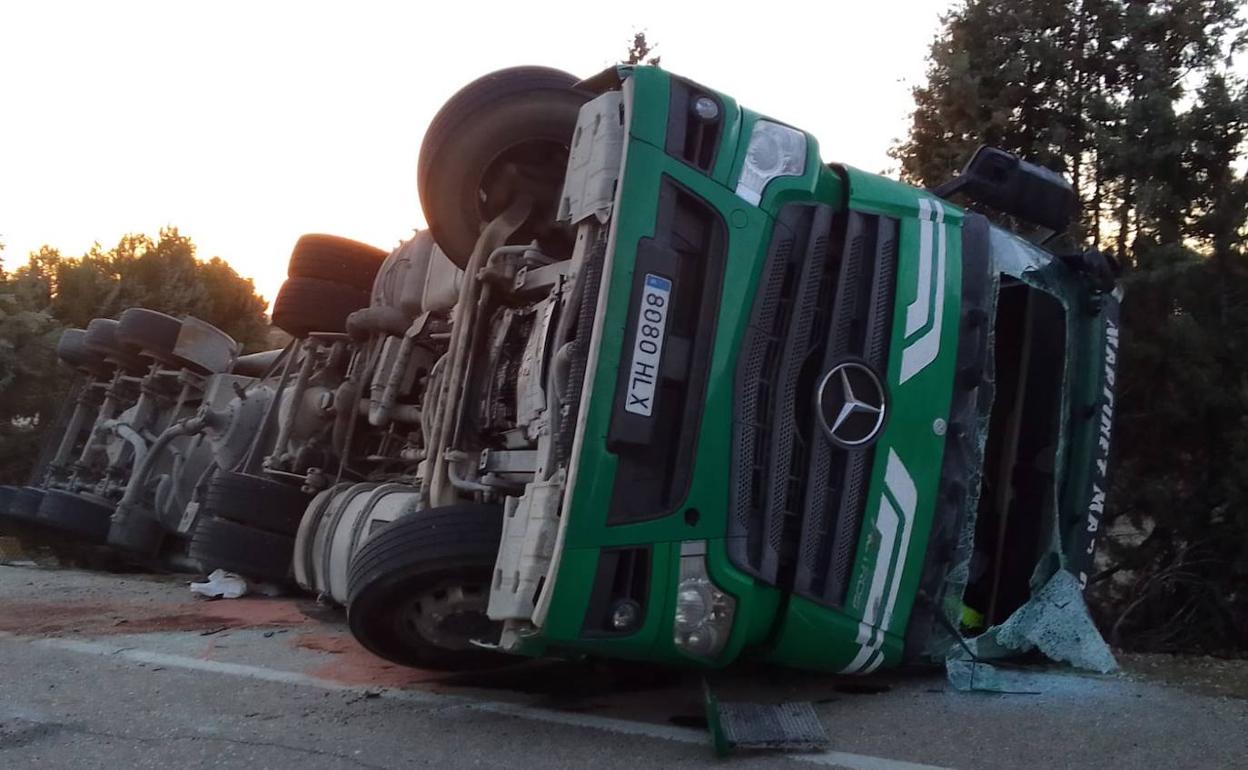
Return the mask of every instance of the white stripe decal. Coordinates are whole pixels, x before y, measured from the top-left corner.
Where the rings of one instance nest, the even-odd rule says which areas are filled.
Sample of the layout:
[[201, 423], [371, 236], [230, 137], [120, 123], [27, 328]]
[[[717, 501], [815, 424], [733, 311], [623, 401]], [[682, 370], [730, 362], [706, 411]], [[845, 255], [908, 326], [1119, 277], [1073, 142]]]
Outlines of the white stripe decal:
[[917, 489], [911, 476], [895, 451], [890, 449], [885, 472], [885, 482], [887, 487], [907, 518], [912, 517], [917, 507]]
[[867, 664], [876, 651], [874, 647], [863, 643], [856, 657], [839, 673], [847, 674], [860, 673]]
[[882, 652], [877, 652], [874, 658], [867, 666], [863, 668], [861, 672], [864, 676], [872, 673], [882, 665], [885, 659], [884, 653]]
[[882, 496], [875, 526], [879, 536], [879, 544], [873, 577], [863, 615], [863, 622], [874, 628], [880, 624], [889, 570], [892, 562], [897, 533], [901, 523], [899, 515], [887, 498]]
[[[904, 571], [913, 529], [912, 525], [917, 507], [917, 490], [912, 477], [895, 451], [891, 448], [888, 455], [885, 476], [886, 492], [882, 492], [875, 526], [880, 538], [872, 580], [857, 637], [860, 651], [841, 673], [871, 673], [884, 662], [883, 646], [886, 632], [890, 629]], [[893, 548], [900, 533], [900, 542], [897, 557], [893, 559]], [[900, 508], [900, 512], [893, 504], [894, 500]]]
[[915, 299], [908, 305], [906, 314], [905, 337], [909, 337], [921, 329], [928, 322], [929, 310], [931, 272], [932, 225], [931, 220], [931, 200], [922, 197], [919, 201], [920, 239], [918, 273]]
[[901, 540], [897, 561], [897, 566], [890, 584], [888, 598], [882, 614], [881, 625], [883, 632], [892, 628], [894, 610], [899, 593], [909, 548], [917, 504], [917, 491], [913, 480], [895, 452], [890, 450], [886, 472], [886, 486], [902, 509], [904, 534]]
[[[931, 364], [939, 354], [943, 317], [946, 274], [946, 228], [944, 224], [945, 209], [939, 202], [920, 199], [920, 242], [918, 292], [915, 302], [907, 308], [907, 334], [911, 333], [911, 315], [920, 299], [931, 291], [931, 280], [935, 281], [934, 306], [926, 309], [926, 298], [923, 302], [926, 311], [924, 321], [931, 315], [931, 325], [923, 335], [909, 344], [903, 351], [898, 384], [903, 384]], [[933, 224], [929, 218], [933, 209], [935, 214], [936, 251], [934, 276], [931, 273], [931, 231]], [[923, 324], [918, 324], [915, 328], [921, 328]]]

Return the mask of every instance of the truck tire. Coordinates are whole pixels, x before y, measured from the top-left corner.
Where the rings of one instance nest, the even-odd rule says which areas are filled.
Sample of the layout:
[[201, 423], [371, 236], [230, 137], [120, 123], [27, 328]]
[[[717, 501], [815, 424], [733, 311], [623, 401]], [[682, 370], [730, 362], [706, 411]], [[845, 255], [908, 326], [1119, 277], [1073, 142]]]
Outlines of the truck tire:
[[86, 330], [82, 329], [72, 328], [64, 331], [58, 341], [57, 346], [57, 355], [60, 360], [72, 368], [94, 376], [106, 372], [109, 367], [104, 358], [88, 349], [86, 345]]
[[83, 342], [85, 348], [90, 352], [103, 356], [124, 353], [117, 341], [116, 336], [117, 321], [112, 319], [97, 318], [90, 321], [86, 327]]
[[37, 523], [38, 511], [46, 490], [34, 487], [20, 487], [14, 494], [9, 507], [9, 517], [31, 523]]
[[388, 253], [373, 246], [337, 236], [318, 234], [305, 234], [299, 238], [292, 251], [288, 266], [288, 277], [313, 278], [348, 285], [366, 291], [371, 291], [375, 277]]
[[279, 583], [289, 582], [294, 538], [245, 526], [228, 520], [205, 516], [199, 518], [187, 554], [198, 564], [206, 575], [216, 569], [223, 569], [255, 580]]
[[284, 282], [275, 302], [272, 317], [273, 324], [295, 337], [302, 338], [313, 332], [345, 333], [347, 315], [369, 305], [370, 292], [351, 286], [310, 277], [291, 277]]
[[11, 507], [14, 499], [19, 491], [18, 487], [3, 484], [0, 488], [0, 532], [15, 533], [30, 522], [11, 514]]
[[417, 169], [420, 202], [435, 241], [455, 264], [464, 269], [483, 225], [505, 210], [519, 191], [533, 195], [536, 204], [527, 224], [511, 237], [514, 243], [554, 239], [571, 240], [554, 222], [568, 154], [581, 106], [593, 96], [574, 87], [578, 79], [567, 73], [543, 67], [524, 66], [496, 71], [467, 85], [449, 99], [433, 119], [422, 142]]
[[86, 328], [83, 343], [86, 350], [104, 359], [119, 362], [126, 371], [134, 373], [146, 371], [148, 367], [140, 358], [122, 346], [117, 337], [118, 320], [98, 318], [89, 322]]
[[8, 485], [0, 485], [0, 514], [7, 514], [14, 499], [19, 491], [19, 487]]
[[169, 315], [148, 308], [127, 308], [119, 317], [116, 332], [117, 340], [121, 345], [134, 351], [144, 351], [162, 358], [172, 356], [182, 327], [182, 321]]
[[355, 639], [376, 655], [403, 665], [442, 670], [474, 669], [506, 663], [507, 657], [474, 645], [474, 641], [496, 641], [502, 624], [488, 620], [485, 612], [502, 529], [502, 508], [494, 505], [462, 504], [424, 510], [399, 518], [370, 537], [353, 557], [348, 583], [348, 622]]
[[[120, 315], [117, 328], [117, 338], [121, 345], [137, 353], [142, 351], [170, 367], [188, 369], [204, 375], [227, 370], [237, 350], [237, 344], [229, 335], [204, 321], [191, 317], [182, 320], [164, 313], [144, 308], [129, 308]], [[179, 351], [179, 340], [183, 338], [184, 329], [190, 332], [183, 348]]]
[[239, 473], [219, 471], [209, 480], [200, 513], [276, 534], [294, 536], [310, 498], [297, 488], [268, 479]]
[[107, 504], [86, 498], [64, 490], [51, 489], [46, 491], [39, 505], [37, 520], [45, 526], [89, 543], [102, 544], [107, 543], [113, 508]]
[[107, 539], [108, 544], [122, 551], [149, 557], [156, 557], [167, 537], [167, 531], [155, 517], [155, 514], [135, 506], [129, 509], [120, 509], [114, 512]]

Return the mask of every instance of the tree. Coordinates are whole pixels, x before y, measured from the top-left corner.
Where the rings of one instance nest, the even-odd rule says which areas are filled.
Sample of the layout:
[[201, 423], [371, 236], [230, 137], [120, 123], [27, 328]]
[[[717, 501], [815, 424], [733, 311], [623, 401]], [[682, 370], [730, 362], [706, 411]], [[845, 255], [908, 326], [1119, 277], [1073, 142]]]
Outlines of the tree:
[[914, 89], [915, 107], [908, 137], [892, 151], [909, 181], [932, 186], [951, 177], [980, 142], [997, 145], [1060, 171], [1073, 181], [1083, 213], [1067, 235], [1071, 242], [1108, 250], [1129, 266], [1117, 413], [1114, 488], [1105, 525], [1130, 521], [1150, 535], [1134, 546], [1106, 544], [1111, 564], [1097, 592], [1101, 617], [1118, 642], [1154, 649], [1219, 649], [1248, 644], [1248, 358], [1248, 183], [1242, 172], [1248, 125], [1248, 91], [1227, 64], [1243, 42], [1244, 21], [1235, 2], [1218, 0], [967, 0], [948, 14], [930, 52], [927, 82]]
[[217, 326], [251, 350], [265, 345], [268, 328], [264, 300], [256, 294], [252, 280], [241, 278], [227, 263], [216, 257], [206, 261], [197, 260], [194, 242], [172, 227], [161, 230], [155, 239], [143, 234], [124, 235], [114, 248], [104, 250], [98, 243], [78, 259], [66, 257], [48, 245], [30, 254], [28, 263], [7, 274], [0, 274], [0, 479], [10, 482], [23, 480], [33, 461], [30, 447], [38, 442], [64, 402], [72, 374], [57, 362], [54, 349], [64, 328], [83, 328], [95, 317], [115, 317], [128, 307], [145, 307], [178, 316], [191, 315]]
[[19, 292], [28, 307], [47, 307], [53, 316], [69, 327], [84, 327], [94, 317], [114, 317], [127, 307], [144, 307], [176, 315], [192, 315], [217, 326], [248, 347], [261, 344], [268, 324], [264, 317], [265, 301], [256, 294], [252, 280], [242, 278], [222, 259], [197, 260], [194, 242], [173, 227], [162, 229], [156, 239], [140, 234], [123, 235], [116, 246], [105, 251], [98, 243], [80, 258], [67, 258], [48, 245], [31, 254], [29, 263], [13, 273], [13, 290]]
[[24, 481], [33, 463], [32, 446], [38, 446], [42, 436], [42, 431], [63, 402], [68, 387], [69, 373], [57, 365], [55, 346], [63, 327], [48, 313], [25, 306], [19, 295], [0, 283], [0, 478], [7, 483]]
[[653, 54], [658, 45], [652, 46], [647, 40], [645, 31], [635, 31], [624, 62], [631, 65], [644, 64], [659, 67], [661, 57]]

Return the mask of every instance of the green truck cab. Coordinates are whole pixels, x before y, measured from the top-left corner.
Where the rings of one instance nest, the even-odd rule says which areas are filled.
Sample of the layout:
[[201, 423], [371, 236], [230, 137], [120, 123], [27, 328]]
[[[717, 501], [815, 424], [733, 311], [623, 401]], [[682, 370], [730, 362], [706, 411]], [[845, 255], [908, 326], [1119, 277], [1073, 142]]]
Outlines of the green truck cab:
[[[421, 302], [358, 349], [351, 369], [398, 388], [400, 423], [379, 418], [360, 430], [377, 474], [324, 490], [304, 518], [312, 542], [341, 543], [350, 570], [328, 581], [364, 646], [391, 660], [427, 667], [482, 665], [494, 654], [593, 656], [715, 668], [746, 657], [811, 669], [863, 674], [913, 658], [940, 658], [963, 634], [1005, 620], [1057, 575], [1082, 576], [1090, 567], [1106, 484], [1119, 300], [1114, 265], [1097, 253], [1058, 254], [1034, 243], [1036, 233], [1063, 231], [1073, 213], [1074, 193], [1061, 177], [992, 148], [981, 148], [956, 179], [932, 192], [822, 159], [814, 136], [739, 106], [731, 97], [653, 67], [615, 67], [585, 82], [545, 68], [523, 67], [484, 76], [450, 98], [422, 142], [417, 183], [430, 229], [388, 257], [375, 286], [397, 285], [401, 265]], [[1037, 229], [1029, 241], [950, 201], [955, 193]], [[347, 319], [348, 328], [396, 316], [388, 291], [375, 289], [373, 306]]]
[[[864, 674], [920, 654], [966, 603], [992, 623], [1005, 619], [1056, 569], [1087, 572], [1104, 495], [1117, 332], [1117, 295], [1092, 258], [1062, 259], [929, 192], [843, 165], [823, 164], [816, 138], [739, 106], [730, 97], [648, 66], [613, 70], [585, 84], [601, 93], [580, 112], [564, 193], [612, 177], [610, 206], [597, 199], [600, 276], [578, 419], [547, 568], [528, 617], [507, 616], [501, 647], [524, 655], [577, 654], [718, 667], [746, 656], [811, 669]], [[616, 115], [619, 131], [600, 128]]]

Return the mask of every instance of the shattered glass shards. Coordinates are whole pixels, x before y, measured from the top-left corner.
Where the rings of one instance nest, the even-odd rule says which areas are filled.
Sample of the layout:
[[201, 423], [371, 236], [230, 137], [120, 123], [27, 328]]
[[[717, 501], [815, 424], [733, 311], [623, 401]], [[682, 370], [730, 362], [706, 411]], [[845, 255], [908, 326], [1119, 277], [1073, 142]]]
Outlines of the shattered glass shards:
[[989, 629], [981, 635], [952, 647], [945, 662], [948, 681], [958, 690], [985, 690], [997, 692], [1033, 692], [1036, 688], [1035, 673], [1007, 671], [990, 663], [1036, 650], [1052, 660], [1069, 664], [1075, 668], [1104, 674], [1116, 671], [1118, 667], [1111, 651], [1092, 621], [1077, 578], [1067, 570], [1058, 570], [1039, 591], [1004, 622]]

